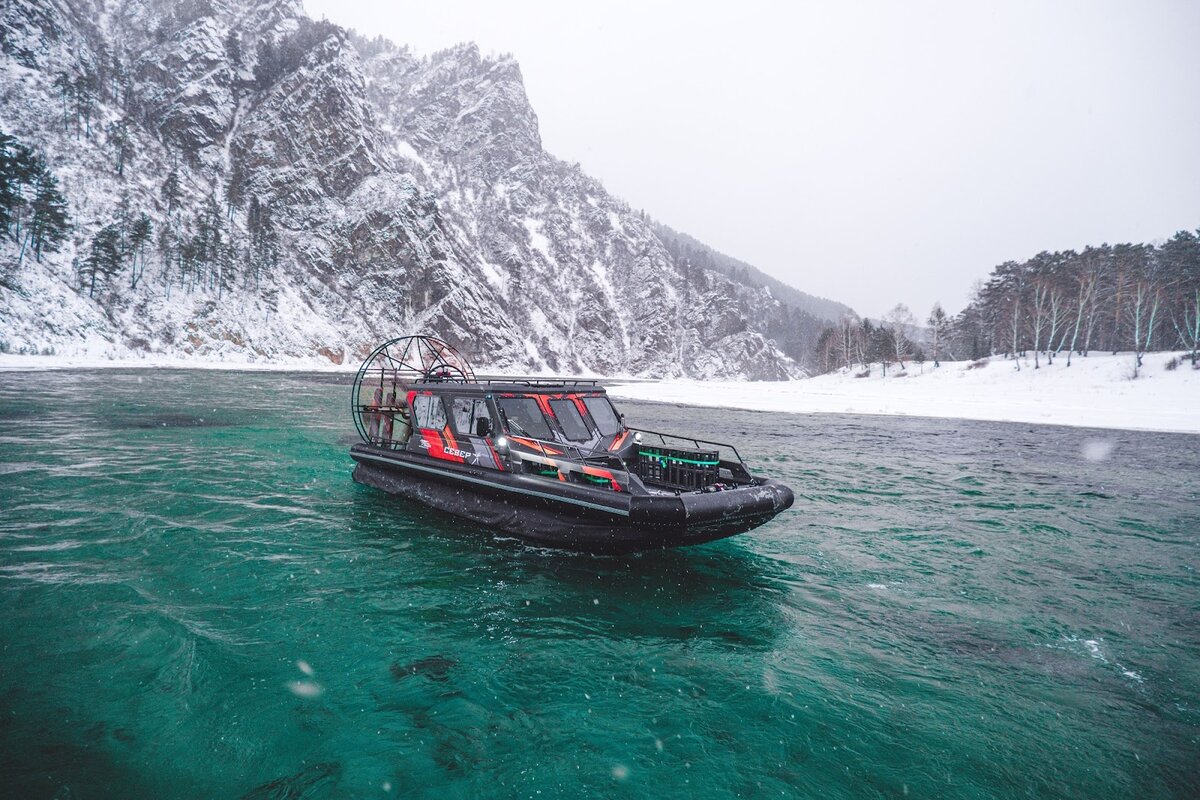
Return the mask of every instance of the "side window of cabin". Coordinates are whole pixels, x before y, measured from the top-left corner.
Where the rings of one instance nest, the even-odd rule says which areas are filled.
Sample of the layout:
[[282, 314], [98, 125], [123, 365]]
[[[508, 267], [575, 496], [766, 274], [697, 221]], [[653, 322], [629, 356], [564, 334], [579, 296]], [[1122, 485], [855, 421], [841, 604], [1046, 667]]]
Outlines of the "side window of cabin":
[[459, 397], [454, 399], [453, 408], [453, 415], [455, 431], [460, 435], [486, 435], [490, 428], [490, 414], [485, 401], [480, 398]]
[[440, 397], [429, 395], [417, 395], [414, 399], [413, 410], [416, 427], [424, 429], [440, 429], [445, 427], [447, 421], [444, 407]]

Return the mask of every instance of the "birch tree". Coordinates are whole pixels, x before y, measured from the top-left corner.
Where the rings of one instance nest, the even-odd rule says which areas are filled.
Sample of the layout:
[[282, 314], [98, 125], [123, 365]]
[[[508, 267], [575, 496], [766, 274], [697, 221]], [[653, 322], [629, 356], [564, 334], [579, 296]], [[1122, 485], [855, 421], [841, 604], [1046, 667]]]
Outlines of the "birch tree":
[[884, 316], [883, 323], [891, 341], [892, 352], [901, 369], [905, 369], [905, 361], [911, 357], [913, 350], [913, 346], [908, 332], [915, 326], [915, 320], [911, 312], [905, 304], [899, 303]]
[[927, 322], [930, 332], [932, 352], [935, 368], [940, 367], [940, 354], [942, 341], [950, 321], [940, 303], [935, 302]]

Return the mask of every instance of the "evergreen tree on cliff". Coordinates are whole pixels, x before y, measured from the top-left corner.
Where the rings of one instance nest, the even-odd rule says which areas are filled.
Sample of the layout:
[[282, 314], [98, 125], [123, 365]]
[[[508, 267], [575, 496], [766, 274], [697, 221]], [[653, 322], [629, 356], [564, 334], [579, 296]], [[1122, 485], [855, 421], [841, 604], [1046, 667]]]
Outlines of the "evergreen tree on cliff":
[[56, 252], [66, 238], [68, 227], [68, 217], [65, 198], [59, 189], [57, 179], [43, 166], [37, 180], [34, 198], [32, 204], [29, 237], [37, 261], [41, 261], [43, 252]]
[[96, 233], [92, 238], [88, 256], [81, 266], [81, 283], [87, 284], [89, 297], [94, 297], [98, 280], [105, 281], [118, 273], [121, 266], [121, 256], [119, 246], [119, 232], [115, 224], [109, 224]]

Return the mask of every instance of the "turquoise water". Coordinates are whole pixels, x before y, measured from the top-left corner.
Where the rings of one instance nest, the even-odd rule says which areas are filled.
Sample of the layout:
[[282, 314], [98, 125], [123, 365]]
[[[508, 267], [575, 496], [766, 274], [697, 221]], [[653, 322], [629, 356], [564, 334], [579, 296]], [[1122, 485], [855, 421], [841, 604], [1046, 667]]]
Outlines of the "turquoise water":
[[795, 508], [755, 533], [688, 550], [602, 559], [533, 549], [353, 484], [346, 452], [353, 436], [341, 377], [175, 371], [0, 373], [0, 786], [12, 797], [785, 797], [1200, 797], [1200, 585], [1196, 574], [1200, 511], [1200, 437], [948, 421], [780, 415], [624, 403], [631, 423], [735, 441], [752, 465], [796, 488]]

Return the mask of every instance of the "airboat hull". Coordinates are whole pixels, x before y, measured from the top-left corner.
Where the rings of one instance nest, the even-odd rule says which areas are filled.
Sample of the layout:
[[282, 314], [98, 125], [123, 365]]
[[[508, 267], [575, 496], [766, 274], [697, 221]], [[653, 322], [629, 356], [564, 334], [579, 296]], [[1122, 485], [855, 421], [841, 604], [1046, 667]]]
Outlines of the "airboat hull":
[[794, 498], [791, 489], [770, 479], [756, 478], [753, 484], [723, 491], [633, 495], [566, 482], [548, 481], [542, 477], [480, 469], [414, 454], [358, 444], [350, 450], [356, 464], [353, 476], [356, 482], [417, 502], [541, 546], [597, 553], [624, 553], [699, 544], [739, 534], [762, 525], [792, 505]]

